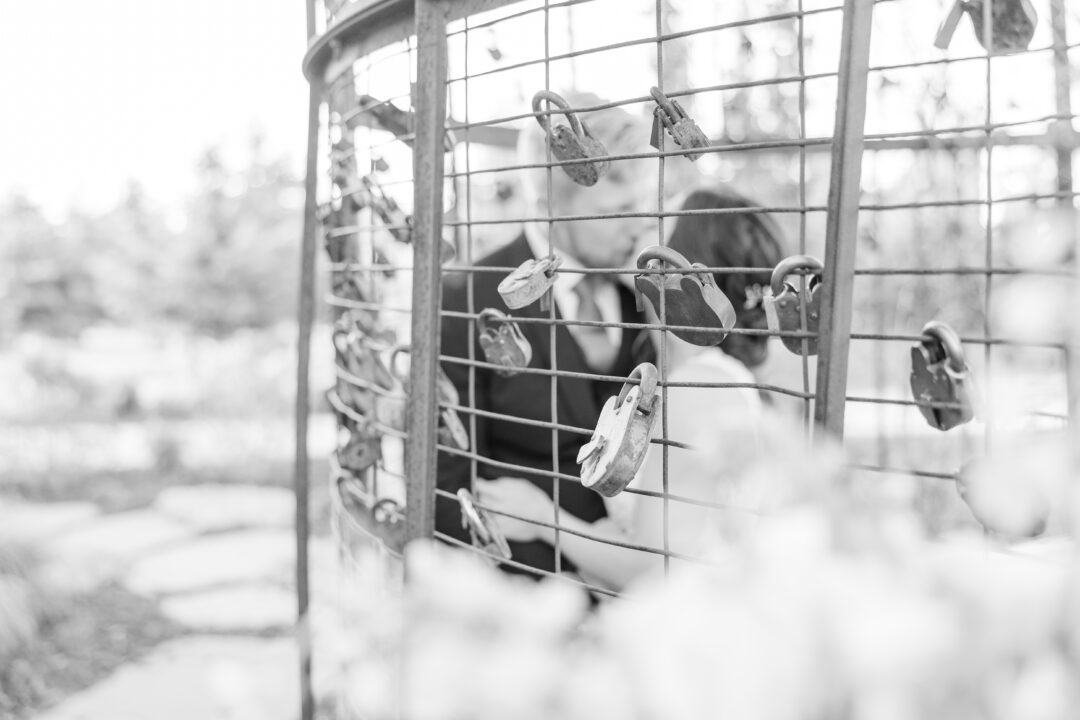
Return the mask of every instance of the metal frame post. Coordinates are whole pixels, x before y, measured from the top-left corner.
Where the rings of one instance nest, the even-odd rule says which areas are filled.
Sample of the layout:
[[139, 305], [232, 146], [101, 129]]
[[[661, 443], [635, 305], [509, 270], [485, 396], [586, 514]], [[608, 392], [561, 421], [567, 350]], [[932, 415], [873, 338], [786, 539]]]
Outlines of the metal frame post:
[[828, 199], [819, 345], [822, 349], [817, 371], [814, 421], [834, 438], [843, 438], [849, 348], [851, 331], [855, 254], [858, 224], [869, 52], [874, 0], [844, 0], [836, 112]]
[[436, 437], [438, 418], [436, 386], [440, 346], [441, 269], [440, 248], [442, 228], [444, 168], [444, 129], [446, 113], [447, 47], [446, 31], [448, 7], [444, 0], [416, 0], [415, 9], [417, 48], [417, 87], [415, 108], [414, 175], [414, 257], [412, 291], [412, 345], [410, 375], [411, 411], [408, 416], [405, 462], [407, 502], [405, 524], [406, 540], [431, 537], [434, 531], [435, 478], [437, 458]]
[[[298, 341], [295, 410], [295, 458], [294, 473], [297, 607], [298, 613], [297, 635], [299, 656], [301, 720], [311, 720], [314, 716], [314, 700], [311, 682], [312, 662], [309, 616], [309, 572], [308, 543], [310, 531], [309, 504], [310, 473], [307, 442], [310, 407], [310, 379], [309, 375], [311, 336], [315, 313], [316, 206], [319, 117], [322, 91], [321, 76], [310, 80], [305, 175], [305, 201], [301, 247], [301, 262], [298, 305]], [[309, 43], [315, 34], [315, 0], [306, 0], [307, 38]]]

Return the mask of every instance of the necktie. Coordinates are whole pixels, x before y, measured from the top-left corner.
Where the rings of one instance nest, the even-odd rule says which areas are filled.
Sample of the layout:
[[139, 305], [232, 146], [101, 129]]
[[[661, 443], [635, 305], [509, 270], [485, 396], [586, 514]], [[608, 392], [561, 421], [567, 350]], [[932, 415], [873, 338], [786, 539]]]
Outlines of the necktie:
[[[604, 327], [600, 326], [590, 326], [570, 325], [571, 331], [582, 350], [588, 365], [592, 370], [602, 373], [608, 373], [614, 364], [619, 349], [611, 342]], [[600, 284], [606, 282], [603, 278], [587, 276], [575, 286], [574, 291], [579, 300], [576, 320], [584, 321], [601, 321], [602, 317], [596, 299], [596, 291]]]

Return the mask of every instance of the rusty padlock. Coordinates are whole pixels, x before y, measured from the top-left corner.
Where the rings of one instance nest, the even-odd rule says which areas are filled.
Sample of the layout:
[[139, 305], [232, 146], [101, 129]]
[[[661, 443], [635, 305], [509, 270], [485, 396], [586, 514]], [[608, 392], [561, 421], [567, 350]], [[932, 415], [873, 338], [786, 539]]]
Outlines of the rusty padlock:
[[[645, 273], [636, 275], [634, 280], [637, 291], [638, 309], [642, 309], [642, 296], [648, 299], [659, 317], [661, 293], [664, 299], [664, 319], [667, 325], [700, 327], [700, 330], [671, 330], [675, 336], [693, 344], [703, 346], [718, 345], [726, 336], [726, 331], [734, 326], [736, 318], [735, 310], [731, 302], [717, 286], [711, 272], [676, 272], [667, 274]], [[706, 267], [698, 263], [691, 264], [682, 254], [668, 247], [652, 246], [642, 250], [637, 259], [638, 270], [661, 270], [669, 267], [686, 271]]]
[[532, 347], [517, 325], [509, 316], [494, 308], [486, 308], [478, 315], [479, 342], [488, 362], [503, 367], [495, 373], [505, 376], [513, 375], [520, 369], [528, 366], [532, 358]]
[[[436, 377], [436, 396], [441, 423], [437, 431], [437, 439], [439, 443], [463, 450], [470, 450], [469, 436], [455, 409], [451, 406], [459, 405], [460, 399], [456, 387], [439, 365]], [[400, 345], [393, 350], [391, 356], [391, 370], [401, 383], [406, 392], [409, 392], [408, 370], [402, 371], [397, 361], [402, 354], [412, 352], [408, 346]]]
[[592, 159], [591, 161], [564, 165], [560, 166], [573, 181], [582, 186], [593, 186], [609, 170], [610, 162], [602, 158], [608, 154], [603, 144], [593, 136], [587, 125], [577, 117], [566, 100], [554, 92], [545, 90], [537, 92], [533, 97], [532, 102], [533, 113], [541, 113], [541, 105], [545, 100], [559, 109], [571, 125], [558, 124], [553, 127], [549, 116], [537, 114], [536, 119], [547, 135], [548, 143], [553, 157], [559, 161]]
[[[677, 146], [685, 150], [710, 147], [710, 141], [694, 120], [689, 117], [677, 100], [670, 99], [656, 87], [651, 87], [650, 92], [658, 106], [654, 111], [650, 145], [656, 149], [660, 149], [660, 127], [663, 126], [671, 136]], [[693, 161], [698, 160], [703, 153], [689, 153], [684, 156]]]
[[509, 309], [518, 309], [526, 306], [539, 299], [541, 311], [550, 308], [550, 290], [556, 279], [555, 270], [563, 263], [560, 255], [538, 259], [529, 259], [503, 279], [498, 285], [497, 290]]
[[511, 550], [507, 541], [488, 513], [477, 506], [471, 492], [466, 487], [458, 490], [457, 495], [461, 509], [462, 527], [468, 529], [473, 545], [506, 560], [511, 559]]
[[[769, 329], [775, 332], [798, 332], [802, 329], [802, 307], [805, 306], [806, 322], [805, 332], [818, 333], [820, 313], [820, 299], [822, 263], [814, 257], [806, 255], [796, 255], [784, 259], [774, 268], [771, 278], [771, 295], [763, 299]], [[786, 348], [796, 354], [802, 355], [804, 341], [807, 355], [816, 355], [818, 351], [818, 337], [805, 338], [786, 336], [781, 336], [781, 341]], [[787, 277], [796, 270], [810, 270], [811, 274], [806, 282], [807, 293], [804, 297], [795, 286], [787, 281]]]
[[911, 391], [920, 411], [932, 427], [944, 431], [969, 421], [974, 417], [970, 372], [966, 364], [960, 339], [954, 330], [943, 322], [931, 321], [924, 326], [921, 340], [911, 347], [912, 368], [910, 376]]
[[623, 491], [633, 479], [647, 452], [652, 429], [656, 420], [659, 397], [656, 391], [657, 369], [650, 363], [642, 363], [631, 372], [630, 379], [638, 380], [639, 384], [625, 383], [618, 396], [610, 397], [605, 404], [589, 442], [581, 447], [577, 456], [577, 463], [581, 465], [581, 484], [606, 497], [612, 497]]
[[361, 473], [376, 463], [381, 458], [381, 437], [369, 426], [357, 428], [351, 432], [348, 440], [343, 446], [339, 447], [336, 454], [338, 463], [340, 467], [353, 473]]
[[[1005, 54], [1019, 52], [1027, 49], [1033, 37], [1038, 18], [1035, 9], [1029, 0], [956, 0], [939, 29], [934, 44], [941, 50], [947, 49], [964, 12], [971, 18], [976, 39], [983, 48], [994, 54]], [[987, 2], [991, 3], [991, 47], [987, 49], [984, 29], [984, 13]]]

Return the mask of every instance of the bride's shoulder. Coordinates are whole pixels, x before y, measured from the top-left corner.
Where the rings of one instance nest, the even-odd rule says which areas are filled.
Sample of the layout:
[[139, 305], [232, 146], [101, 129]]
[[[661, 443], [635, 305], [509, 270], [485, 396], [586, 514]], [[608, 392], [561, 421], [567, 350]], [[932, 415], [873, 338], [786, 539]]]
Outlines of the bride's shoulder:
[[750, 383], [755, 381], [749, 369], [738, 360], [728, 355], [717, 347], [704, 348], [699, 352], [688, 358], [671, 370], [669, 379], [691, 382], [729, 382]]

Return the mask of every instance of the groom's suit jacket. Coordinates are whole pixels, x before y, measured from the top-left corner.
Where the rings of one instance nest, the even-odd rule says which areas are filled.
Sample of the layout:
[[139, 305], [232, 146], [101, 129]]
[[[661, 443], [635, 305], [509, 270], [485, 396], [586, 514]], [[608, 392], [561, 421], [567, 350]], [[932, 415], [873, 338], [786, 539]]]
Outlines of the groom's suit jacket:
[[[607, 515], [602, 497], [575, 481], [559, 480], [530, 473], [529, 469], [555, 471], [552, 429], [477, 414], [472, 448], [479, 456], [514, 468], [478, 461], [476, 471], [479, 478], [522, 477], [553, 497], [555, 482], [559, 482], [559, 506], [585, 521], [593, 522]], [[506, 378], [484, 368], [475, 368], [475, 409], [543, 422], [552, 422], [552, 377], [523, 372]], [[441, 305], [444, 310], [476, 313], [490, 306], [518, 318], [548, 318], [547, 311], [540, 311], [538, 302], [516, 310], [508, 310], [496, 288], [508, 272], [447, 273]], [[620, 383], [561, 377], [556, 380], [556, 423], [592, 430], [606, 399], [620, 390]], [[644, 330], [624, 329], [618, 355], [610, 375], [626, 377], [640, 361], [655, 362], [655, 350]], [[443, 316], [441, 330], [441, 355], [468, 358], [470, 338], [473, 344], [473, 358], [484, 361], [483, 352], [466, 319]], [[554, 364], [559, 371], [589, 373], [583, 352], [565, 325], [556, 326]], [[439, 451], [437, 487], [452, 493], [470, 484], [470, 459]], [[549, 324], [519, 323], [520, 330], [532, 345], [533, 357], [529, 367], [552, 369], [553, 357]], [[522, 543], [510, 542], [514, 562], [549, 571], [555, 571], [555, 548], [541, 541]], [[576, 454], [589, 436], [558, 430], [555, 443], [558, 473], [579, 476]], [[534, 256], [523, 234], [514, 241], [478, 262], [477, 266], [515, 268]], [[468, 532], [462, 528], [459, 503], [446, 497], [436, 497], [436, 530], [468, 543]], [[470, 406], [469, 366], [445, 359], [441, 365], [458, 390], [462, 406]], [[636, 310], [633, 292], [618, 284], [623, 322], [644, 322], [644, 316]], [[575, 567], [564, 556], [561, 568], [571, 570]], [[461, 413], [461, 421], [469, 428], [469, 413]], [[472, 303], [469, 307], [469, 276], [472, 283]]]

